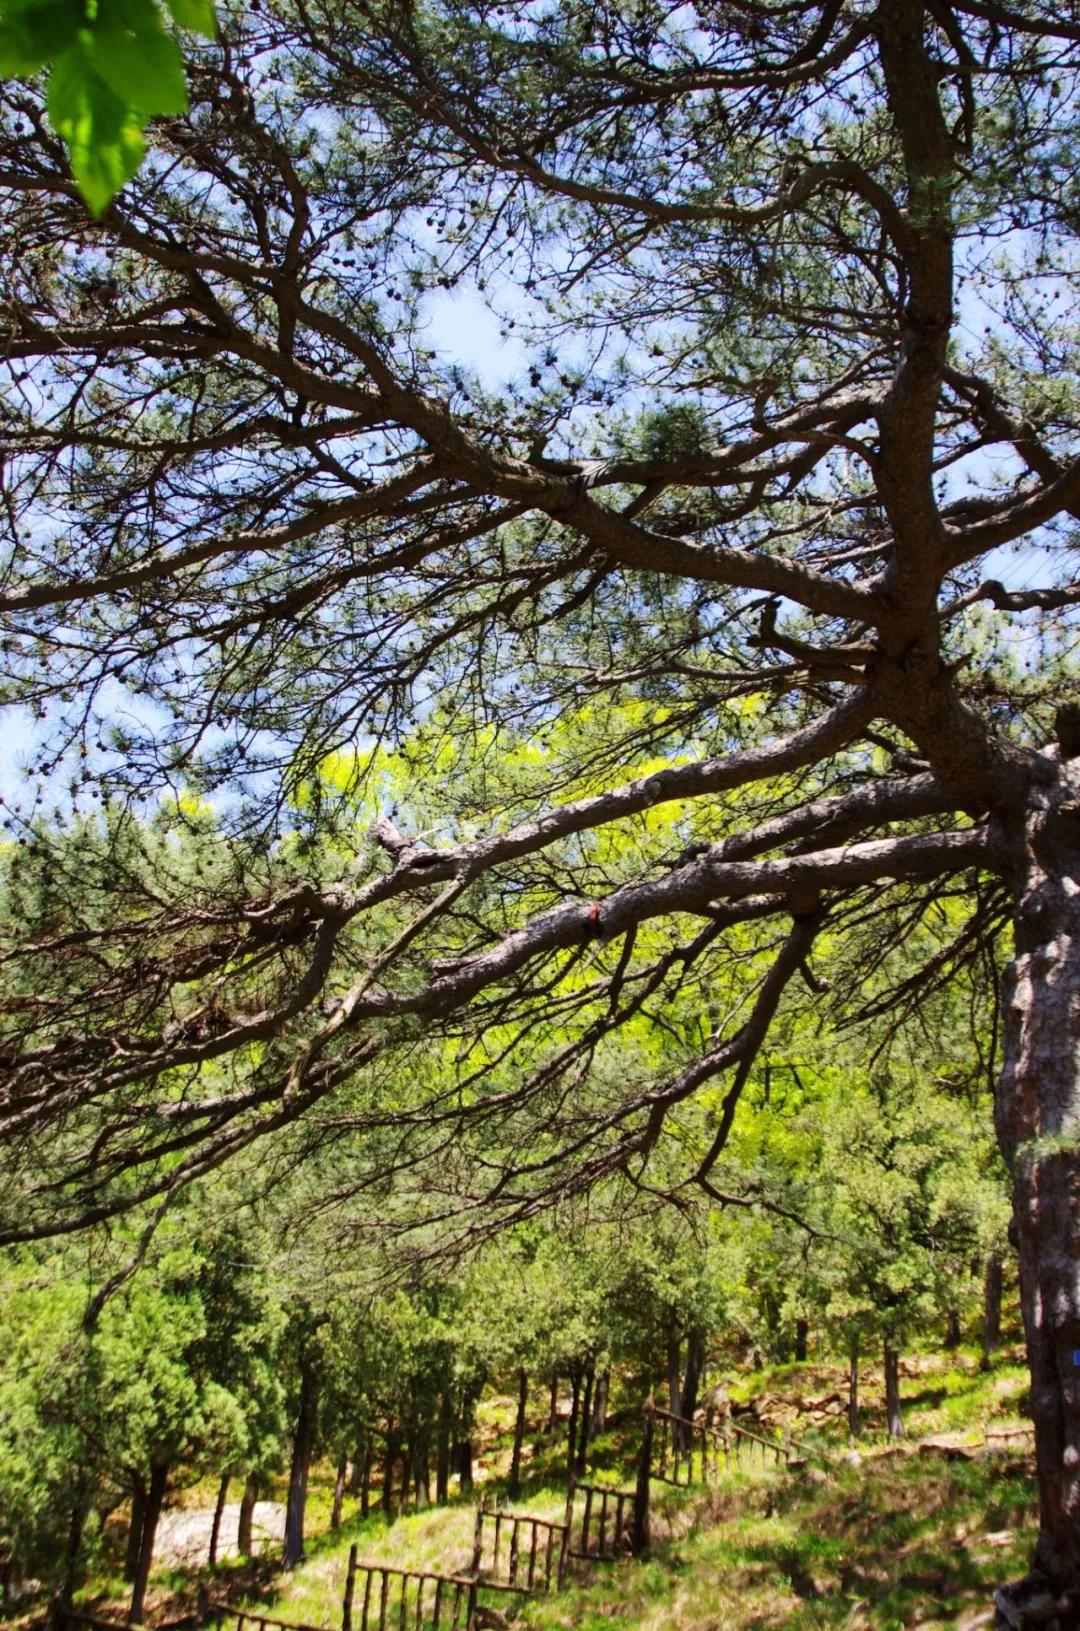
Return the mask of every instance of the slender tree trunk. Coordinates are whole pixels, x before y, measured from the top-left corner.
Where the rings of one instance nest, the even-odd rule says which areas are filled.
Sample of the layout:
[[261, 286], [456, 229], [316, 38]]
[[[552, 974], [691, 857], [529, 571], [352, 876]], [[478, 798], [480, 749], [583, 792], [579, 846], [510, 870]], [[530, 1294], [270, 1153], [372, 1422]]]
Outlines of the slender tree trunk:
[[411, 1481], [412, 1463], [415, 1452], [414, 1442], [415, 1426], [410, 1423], [406, 1430], [403, 1441], [401, 1458], [402, 1462], [399, 1507], [400, 1513], [405, 1513], [408, 1508]]
[[[1021, 1303], [1027, 1342], [1041, 1522], [1032, 1573], [1035, 1580], [1067, 1600], [1060, 1623], [1074, 1625], [1080, 1618], [1080, 1159], [1077, 1141], [1080, 1112], [1080, 826], [1077, 816], [1080, 767], [1075, 759], [1064, 762], [1056, 782], [1033, 793], [1025, 831], [1016, 836], [1017, 884], [1014, 924], [1015, 956], [1005, 978], [1004, 1064], [995, 1105], [999, 1141], [1013, 1175], [1013, 1205], [1019, 1256]], [[1021, 1603], [1030, 1586], [1013, 1594]]]
[[444, 1390], [440, 1395], [436, 1455], [436, 1500], [441, 1504], [449, 1500], [450, 1448], [452, 1428], [452, 1404], [449, 1392]]
[[590, 1436], [594, 1439], [604, 1432], [606, 1425], [611, 1373], [607, 1366], [597, 1379], [594, 1395], [591, 1432]]
[[[681, 1402], [680, 1365], [681, 1338], [673, 1321], [669, 1326], [667, 1341], [667, 1363], [668, 1409], [674, 1417], [679, 1415]], [[682, 1435], [677, 1423], [671, 1423], [673, 1448], [682, 1449]]]
[[473, 1383], [463, 1390], [461, 1411], [458, 1426], [458, 1437], [455, 1449], [455, 1459], [461, 1492], [471, 1491], [474, 1486], [473, 1463], [473, 1438], [475, 1411], [480, 1389]]
[[953, 1350], [961, 1344], [962, 1336], [959, 1312], [956, 1307], [949, 1307], [946, 1311], [946, 1326], [943, 1343], [945, 1350]]
[[253, 1471], [248, 1473], [241, 1499], [238, 1519], [237, 1548], [239, 1554], [244, 1557], [251, 1557], [253, 1548], [253, 1519], [258, 1496], [259, 1482], [258, 1475]]
[[211, 1567], [216, 1564], [222, 1518], [231, 1479], [228, 1471], [221, 1474], [216, 1500], [209, 1543], [208, 1562]]
[[556, 1368], [552, 1373], [550, 1384], [549, 1406], [547, 1428], [548, 1437], [552, 1437], [556, 1434], [558, 1423], [558, 1409], [559, 1373]]
[[848, 1393], [847, 1413], [848, 1417], [849, 1436], [852, 1442], [857, 1440], [859, 1432], [858, 1391], [858, 1373], [859, 1351], [857, 1341], [852, 1341], [849, 1348]]
[[795, 1343], [795, 1362], [806, 1362], [808, 1350], [809, 1321], [805, 1318], [800, 1318], [796, 1320]]
[[132, 1474], [131, 1508], [123, 1574], [125, 1582], [132, 1583], [136, 1577], [144, 1522], [147, 1490], [145, 1480], [138, 1474]]
[[518, 1373], [518, 1393], [512, 1458], [508, 1484], [508, 1493], [511, 1499], [515, 1499], [520, 1495], [521, 1481], [521, 1461], [526, 1422], [528, 1395], [528, 1374], [525, 1367], [520, 1367]]
[[687, 1421], [692, 1421], [697, 1410], [702, 1371], [705, 1358], [704, 1335], [699, 1331], [693, 1328], [687, 1336], [686, 1365], [680, 1400], [680, 1413]]
[[346, 1452], [342, 1451], [337, 1467], [334, 1492], [330, 1522], [330, 1529], [335, 1530], [340, 1528], [348, 1467], [348, 1457]]
[[1001, 1330], [1001, 1311], [1003, 1291], [1003, 1263], [1000, 1254], [991, 1252], [986, 1261], [984, 1280], [982, 1355], [981, 1368], [988, 1371], [991, 1367], [992, 1354], [1000, 1342]]
[[572, 1479], [575, 1473], [579, 1402], [580, 1398], [582, 1369], [580, 1363], [575, 1362], [571, 1374], [571, 1385], [572, 1389], [571, 1408], [567, 1434], [567, 1478]]
[[86, 1489], [81, 1482], [76, 1482], [73, 1494], [73, 1503], [70, 1513], [65, 1553], [64, 1572], [61, 1593], [61, 1605], [70, 1610], [74, 1594], [80, 1582], [82, 1542], [89, 1506]]
[[417, 1459], [415, 1471], [415, 1481], [418, 1501], [425, 1507], [431, 1504], [430, 1436], [430, 1425], [427, 1421], [421, 1427], [417, 1447]]
[[899, 1351], [887, 1341], [884, 1348], [885, 1394], [887, 1425], [889, 1438], [897, 1439], [903, 1436], [899, 1383]]
[[146, 1495], [143, 1517], [141, 1541], [129, 1613], [130, 1622], [140, 1623], [144, 1612], [145, 1597], [151, 1569], [156, 1532], [167, 1486], [168, 1466], [162, 1463], [155, 1463], [152, 1468]]
[[304, 1530], [308, 1481], [317, 1428], [318, 1398], [318, 1380], [311, 1354], [305, 1351], [300, 1356], [300, 1394], [294, 1431], [286, 1509], [284, 1548], [284, 1566], [289, 1569], [296, 1567], [304, 1558]]
[[579, 1418], [578, 1446], [575, 1462], [575, 1472], [578, 1477], [582, 1477], [585, 1473], [592, 1415], [592, 1395], [595, 1382], [595, 1370], [594, 1363], [590, 1358], [585, 1371], [585, 1387], [582, 1397]]
[[360, 1513], [362, 1518], [366, 1518], [370, 1511], [371, 1476], [374, 1453], [374, 1441], [373, 1434], [370, 1429], [365, 1432], [363, 1444], [362, 1461], [362, 1469], [360, 1485]]
[[348, 1491], [352, 1497], [359, 1497], [361, 1490], [363, 1459], [367, 1438], [366, 1432], [358, 1441], [354, 1450], [350, 1469]]
[[385, 1515], [392, 1516], [394, 1508], [393, 1503], [393, 1479], [400, 1439], [400, 1435], [391, 1417], [387, 1426], [385, 1438], [385, 1458], [383, 1470], [382, 1493], [382, 1508]]

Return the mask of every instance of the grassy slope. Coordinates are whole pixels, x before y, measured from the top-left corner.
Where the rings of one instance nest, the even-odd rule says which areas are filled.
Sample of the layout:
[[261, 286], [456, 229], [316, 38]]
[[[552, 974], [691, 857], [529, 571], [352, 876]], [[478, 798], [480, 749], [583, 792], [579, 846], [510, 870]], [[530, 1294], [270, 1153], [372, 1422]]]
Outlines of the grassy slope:
[[[846, 1458], [846, 1424], [840, 1415], [801, 1434], [814, 1456], [802, 1471], [732, 1476], [715, 1490], [673, 1494], [654, 1482], [655, 1545], [648, 1561], [596, 1567], [561, 1594], [521, 1605], [521, 1631], [596, 1631], [614, 1624], [632, 1631], [748, 1631], [962, 1626], [977, 1623], [993, 1585], [1022, 1572], [1034, 1537], [1034, 1488], [1029, 1455], [1022, 1446], [964, 1461], [915, 1448], [929, 1433], [977, 1442], [986, 1426], [1018, 1425], [1026, 1380], [1018, 1351], [1004, 1356], [990, 1375], [979, 1373], [973, 1351], [954, 1356], [912, 1360], [903, 1384], [908, 1442], [901, 1450], [886, 1446], [882, 1431], [879, 1370], [864, 1375], [861, 1458], [855, 1465]], [[247, 1600], [282, 1618], [330, 1628], [338, 1624], [349, 1544], [356, 1540], [362, 1558], [453, 1573], [468, 1566], [474, 1506], [467, 1498], [387, 1523], [377, 1513], [362, 1521], [349, 1501], [341, 1531], [328, 1532], [331, 1469], [317, 1468], [309, 1505], [309, 1560], [291, 1576], [266, 1572]], [[796, 1401], [841, 1388], [844, 1373], [832, 1365], [784, 1366], [743, 1378], [731, 1390], [737, 1399], [771, 1397], [789, 1415]], [[527, 1490], [517, 1509], [557, 1518], [566, 1498], [558, 1471], [563, 1448], [557, 1444], [529, 1464]], [[482, 1460], [487, 1490], [493, 1497], [506, 1464], [508, 1400], [488, 1405]], [[627, 1485], [635, 1427], [632, 1420], [596, 1446], [601, 1478]], [[165, 1570], [157, 1577], [156, 1618], [176, 1610], [180, 1577]], [[98, 1604], [112, 1595], [101, 1579], [91, 1595]], [[231, 1595], [241, 1597], [245, 1581], [237, 1576]], [[226, 1588], [230, 1571], [222, 1569], [216, 1585]]]

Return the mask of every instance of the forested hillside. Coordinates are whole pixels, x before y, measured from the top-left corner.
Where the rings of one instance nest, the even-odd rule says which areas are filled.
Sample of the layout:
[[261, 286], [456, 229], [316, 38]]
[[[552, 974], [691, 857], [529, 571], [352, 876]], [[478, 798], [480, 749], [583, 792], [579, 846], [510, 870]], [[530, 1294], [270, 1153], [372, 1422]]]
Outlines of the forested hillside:
[[[1078, 0], [226, 0], [214, 21], [204, 0], [6, 0], [0, 9], [1, 753], [0, 948], [0, 1518], [11, 1581], [39, 1579], [62, 1617], [126, 1523], [131, 1617], [145, 1612], [157, 1517], [170, 1494], [207, 1478], [218, 1493], [286, 1476], [285, 1559], [299, 1562], [313, 1457], [395, 1502], [469, 1485], [483, 1400], [568, 1381], [575, 1470], [611, 1394], [630, 1415], [618, 1476], [634, 1479], [633, 1550], [649, 1550], [650, 1428], [713, 1447], [704, 1379], [813, 1351], [841, 1371], [856, 1432], [872, 1362], [888, 1434], [904, 1430], [904, 1356], [968, 1335], [991, 1364], [1003, 1284], [1023, 1321], [1038, 1506], [1027, 1574], [1006, 1548], [993, 1612], [1011, 1628], [1080, 1626], [1080, 690], [1077, 670]], [[480, 1563], [450, 1582], [476, 1631]]]

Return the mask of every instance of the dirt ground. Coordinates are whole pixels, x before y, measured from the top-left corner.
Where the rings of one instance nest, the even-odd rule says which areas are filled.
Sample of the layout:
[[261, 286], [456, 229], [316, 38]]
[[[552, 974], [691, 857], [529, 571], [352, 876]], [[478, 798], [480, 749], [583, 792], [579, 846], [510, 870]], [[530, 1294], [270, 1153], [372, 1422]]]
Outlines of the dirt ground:
[[[154, 1565], [169, 1564], [187, 1566], [197, 1566], [207, 1562], [214, 1507], [176, 1509], [162, 1513], [155, 1540]], [[285, 1507], [283, 1503], [258, 1502], [254, 1509], [252, 1536], [254, 1550], [257, 1554], [273, 1544], [280, 1543], [284, 1535]], [[218, 1549], [218, 1560], [235, 1555], [240, 1503], [227, 1503], [223, 1510]]]

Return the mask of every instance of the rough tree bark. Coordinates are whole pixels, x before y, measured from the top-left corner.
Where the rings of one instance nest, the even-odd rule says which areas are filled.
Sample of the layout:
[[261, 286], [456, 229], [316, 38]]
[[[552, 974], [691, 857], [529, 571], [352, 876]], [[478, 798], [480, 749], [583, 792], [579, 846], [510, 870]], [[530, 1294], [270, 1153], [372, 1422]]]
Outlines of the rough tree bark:
[[795, 1362], [806, 1362], [808, 1350], [809, 1321], [805, 1318], [799, 1318], [796, 1323], [795, 1340]]
[[1031, 1581], [1014, 1593], [998, 1593], [1001, 1613], [1020, 1624], [1034, 1587], [1044, 1582], [1070, 1625], [1080, 1619], [1080, 1158], [1080, 801], [1080, 761], [1064, 758], [1054, 782], [1034, 788], [1024, 823], [1013, 835], [1016, 859], [1015, 954], [1005, 981], [1004, 1064], [995, 1104], [1000, 1143], [1012, 1167], [1022, 1309], [1028, 1352], [1040, 1506], [1040, 1528]]

